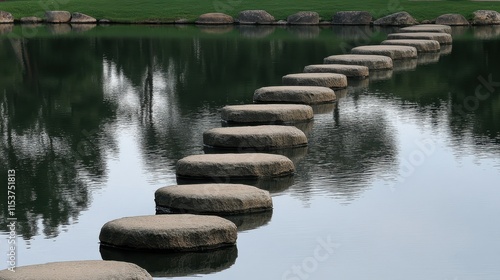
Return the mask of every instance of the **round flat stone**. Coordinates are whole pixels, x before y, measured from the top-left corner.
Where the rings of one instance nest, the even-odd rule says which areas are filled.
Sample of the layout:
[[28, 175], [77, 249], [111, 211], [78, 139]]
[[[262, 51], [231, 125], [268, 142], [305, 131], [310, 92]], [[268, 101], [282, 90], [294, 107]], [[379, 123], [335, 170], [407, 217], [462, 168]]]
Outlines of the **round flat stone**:
[[14, 272], [6, 270], [0, 271], [0, 279], [7, 280], [65, 280], [69, 279], [76, 280], [103, 280], [112, 279], [135, 280], [146, 280], [153, 279], [151, 275], [145, 270], [134, 264], [125, 262], [111, 261], [92, 260], [90, 261], [78, 261], [58, 262], [36, 265], [17, 267]]
[[273, 206], [271, 197], [268, 191], [262, 190], [252, 186], [240, 184], [196, 184], [192, 185], [179, 185], [169, 186], [158, 189], [155, 193], [155, 205], [173, 213], [182, 213], [205, 214], [228, 215], [259, 212], [271, 210]]
[[300, 122], [306, 122], [312, 120], [314, 116], [312, 107], [307, 105], [293, 104], [248, 104], [246, 105], [237, 105], [225, 106], [221, 111], [221, 119], [229, 123], [271, 123], [276, 124]]
[[412, 33], [397, 33], [389, 34], [387, 38], [390, 40], [395, 39], [415, 39], [434, 40], [438, 41], [441, 45], [451, 44], [452, 42], [452, 37], [451, 35], [446, 33], [428, 32], [416, 32]]
[[224, 127], [211, 129], [203, 133], [203, 141], [206, 146], [225, 149], [249, 149], [251, 148], [268, 150], [279, 149], [301, 147], [307, 146], [307, 137], [301, 130], [293, 126], [265, 125], [258, 126], [248, 126]]
[[282, 81], [284, 86], [316, 86], [332, 88], [343, 88], [347, 87], [347, 78], [344, 74], [326, 73], [301, 73], [297, 74], [291, 74], [283, 76]]
[[384, 45], [369, 45], [367, 46], [362, 46], [356, 47], [351, 50], [351, 53], [356, 54], [376, 55], [380, 55], [387, 56], [394, 60], [402, 59], [417, 58], [417, 49], [413, 47], [409, 46]]
[[336, 73], [345, 75], [347, 77], [352, 77], [361, 78], [369, 76], [369, 71], [368, 67], [359, 65], [332, 64], [319, 64], [317, 65], [310, 65], [305, 67], [304, 70], [305, 73]]
[[232, 154], [212, 154], [194, 155], [186, 157], [178, 161], [176, 173], [178, 177], [196, 178], [200, 179], [209, 178], [209, 179], [220, 178], [228, 179], [235, 178], [266, 178], [289, 176], [295, 172], [295, 168], [293, 162], [287, 157], [280, 155], [261, 153], [244, 153]]
[[431, 32], [446, 33], [451, 34], [452, 30], [450, 26], [446, 25], [432, 24], [421, 24], [423, 25], [418, 25], [406, 27], [399, 29], [399, 32], [405, 33], [410, 32]]
[[129, 217], [117, 219], [106, 223], [102, 228], [99, 237], [101, 245], [122, 248], [141, 250], [162, 251], [198, 251], [217, 248], [235, 244], [237, 236], [237, 229], [234, 223], [222, 218], [215, 216], [196, 215], [184, 214], [173, 214], [171, 215], [156, 215]]
[[328, 57], [324, 59], [324, 64], [340, 64], [357, 65], [366, 66], [371, 70], [375, 70], [392, 69], [393, 65], [392, 59], [390, 57], [378, 55], [371, 55], [349, 54], [344, 54], [342, 55], [333, 55]]
[[419, 39], [413, 40], [397, 39], [395, 40], [386, 40], [382, 42], [381, 41], [381, 45], [389, 45], [410, 46], [416, 48], [416, 49], [418, 53], [429, 52], [439, 52], [440, 48], [440, 44], [438, 41], [434, 40], [417, 40]]
[[325, 87], [299, 86], [273, 86], [269, 87], [264, 87], [257, 89], [254, 93], [253, 99], [255, 103], [285, 103], [308, 104], [314, 104], [329, 103], [335, 101], [336, 97], [334, 92], [332, 89]]

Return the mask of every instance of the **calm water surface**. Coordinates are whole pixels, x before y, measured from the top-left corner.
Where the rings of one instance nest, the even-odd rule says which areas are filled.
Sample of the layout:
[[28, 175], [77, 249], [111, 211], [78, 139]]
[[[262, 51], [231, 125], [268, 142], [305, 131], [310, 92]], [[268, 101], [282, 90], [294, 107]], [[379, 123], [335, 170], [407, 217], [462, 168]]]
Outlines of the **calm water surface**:
[[[335, 106], [317, 108], [314, 122], [306, 128], [311, 146], [293, 154], [298, 171], [293, 180], [272, 186], [274, 209], [272, 213], [239, 219], [240, 230], [237, 247], [209, 253], [168, 255], [127, 253], [99, 248], [98, 235], [103, 223], [120, 217], [155, 213], [153, 194], [158, 187], [175, 184], [175, 162], [184, 156], [202, 153], [202, 132], [221, 125], [219, 111], [224, 105], [250, 103], [255, 88], [280, 84], [282, 75], [301, 71], [305, 65], [321, 63], [325, 56], [342, 53], [357, 45], [377, 44], [391, 31], [360, 28], [196, 28], [114, 26], [69, 32], [68, 27], [24, 30], [25, 37], [0, 37], [1, 181], [6, 182], [6, 170], [15, 169], [17, 174], [18, 266], [58, 261], [96, 259], [112, 259], [133, 261], [148, 269], [158, 279], [171, 277], [217, 279], [382, 279], [480, 280], [500, 279], [500, 94], [500, 28], [455, 29], [452, 50], [399, 64], [394, 71], [375, 74], [371, 80], [354, 81], [348, 90], [338, 92], [339, 100]], [[2, 190], [0, 232], [2, 253], [7, 251], [6, 196]], [[16, 26], [11, 34], [24, 34], [22, 29]], [[7, 267], [6, 261], [1, 261], [0, 270]], [[0, 33], [10, 32], [5, 25]]]

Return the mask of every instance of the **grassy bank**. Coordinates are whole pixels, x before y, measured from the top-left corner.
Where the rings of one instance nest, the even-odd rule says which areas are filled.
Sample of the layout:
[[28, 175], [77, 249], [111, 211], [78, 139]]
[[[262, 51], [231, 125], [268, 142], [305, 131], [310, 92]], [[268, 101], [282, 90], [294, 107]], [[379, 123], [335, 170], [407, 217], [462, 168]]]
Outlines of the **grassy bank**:
[[183, 18], [194, 20], [201, 14], [209, 12], [223, 12], [235, 16], [242, 10], [253, 9], [264, 9], [274, 15], [277, 20], [284, 19], [289, 15], [299, 11], [307, 10], [318, 12], [324, 20], [330, 20], [332, 15], [337, 11], [358, 10], [363, 10], [371, 12], [373, 16], [377, 18], [395, 12], [404, 10], [413, 15], [417, 20], [432, 19], [444, 13], [459, 13], [469, 19], [473, 11], [483, 9], [500, 11], [500, 2], [447, 1], [371, 0], [347, 0], [343, 1], [315, 0], [306, 1], [302, 0], [209, 0], [142, 0], [138, 1], [128, 0], [6, 0], [0, 3], [0, 10], [11, 12], [16, 19], [28, 16], [36, 16], [43, 17], [44, 10], [66, 10], [72, 12], [80, 12], [88, 14], [99, 19], [104, 18], [121, 21], [161, 20], [165, 21]]

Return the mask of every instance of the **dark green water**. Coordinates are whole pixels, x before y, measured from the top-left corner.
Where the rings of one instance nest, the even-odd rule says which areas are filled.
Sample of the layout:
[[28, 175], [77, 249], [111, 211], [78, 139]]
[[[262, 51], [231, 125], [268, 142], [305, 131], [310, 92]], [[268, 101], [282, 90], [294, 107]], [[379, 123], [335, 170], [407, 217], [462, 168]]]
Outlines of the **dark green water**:
[[[254, 89], [270, 85], [280, 85], [282, 75], [301, 71], [305, 65], [322, 63], [324, 56], [342, 53], [357, 45], [377, 44], [391, 31], [360, 28], [212, 28], [140, 26], [95, 27], [87, 32], [67, 32], [67, 28], [14, 29], [10, 36], [0, 34], [1, 183], [7, 182], [7, 170], [16, 169], [17, 254], [19, 266], [64, 260], [113, 259], [133, 261], [145, 267], [155, 276], [199, 276], [210, 279], [500, 279], [500, 187], [500, 28], [455, 29], [452, 53], [433, 56], [400, 65], [397, 69], [339, 92], [337, 106], [325, 107], [308, 129], [309, 149], [295, 155], [298, 171], [293, 181], [273, 187], [274, 213], [237, 220], [240, 227], [237, 248], [202, 254], [162, 255], [133, 254], [99, 249], [98, 236], [101, 226], [109, 220], [125, 216], [154, 214], [153, 193], [158, 187], [175, 184], [175, 162], [185, 156], [202, 153], [202, 132], [221, 125], [219, 111], [224, 105], [250, 103]], [[1, 251], [7, 251], [7, 199], [5, 186], [0, 202]], [[0, 32], [11, 31], [4, 25]], [[2, 261], [0, 270], [8, 266]]]

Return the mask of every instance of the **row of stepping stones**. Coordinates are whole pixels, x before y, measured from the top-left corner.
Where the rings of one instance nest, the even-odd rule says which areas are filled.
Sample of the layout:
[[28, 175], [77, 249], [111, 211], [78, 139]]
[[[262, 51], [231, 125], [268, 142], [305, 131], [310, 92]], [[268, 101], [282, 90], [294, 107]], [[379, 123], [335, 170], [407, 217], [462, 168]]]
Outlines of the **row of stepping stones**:
[[[380, 45], [353, 48], [352, 54], [335, 55], [324, 58], [324, 65], [309, 65], [304, 68], [304, 73], [283, 76], [283, 86], [274, 86], [259, 88], [253, 93], [254, 104], [232, 105], [221, 108], [221, 119], [230, 126], [210, 129], [203, 134], [203, 145], [232, 153], [223, 153], [192, 155], [179, 160], [176, 169], [177, 178], [191, 180], [198, 184], [182, 184], [160, 188], [155, 193], [156, 215], [125, 217], [108, 222], [102, 227], [99, 237], [102, 248], [116, 248], [137, 251], [182, 252], [204, 251], [236, 245], [238, 227], [230, 220], [233, 215], [250, 215], [255, 213], [271, 211], [273, 206], [269, 192], [250, 185], [234, 183], [233, 179], [246, 179], [291, 177], [295, 172], [295, 164], [286, 156], [269, 153], [274, 150], [300, 148], [308, 145], [306, 134], [294, 126], [298, 123], [311, 121], [314, 117], [313, 105], [336, 102], [336, 95], [333, 89], [347, 87], [347, 77], [362, 79], [370, 76], [370, 72], [393, 68], [393, 60], [416, 58], [419, 53], [438, 52], [441, 46], [452, 43], [450, 26], [436, 25], [420, 25], [401, 29], [399, 33], [388, 35], [388, 39]], [[109, 261], [85, 261], [81, 262], [52, 263], [21, 268], [14, 274], [6, 270], [0, 272], [0, 279], [40, 279], [56, 279], [53, 273], [57, 273], [63, 279], [84, 279], [108, 279], [113, 277], [121, 279], [153, 279], [145, 270], [133, 264]], [[248, 154], [247, 150], [255, 151]], [[219, 183], [206, 183], [212, 181]]]

